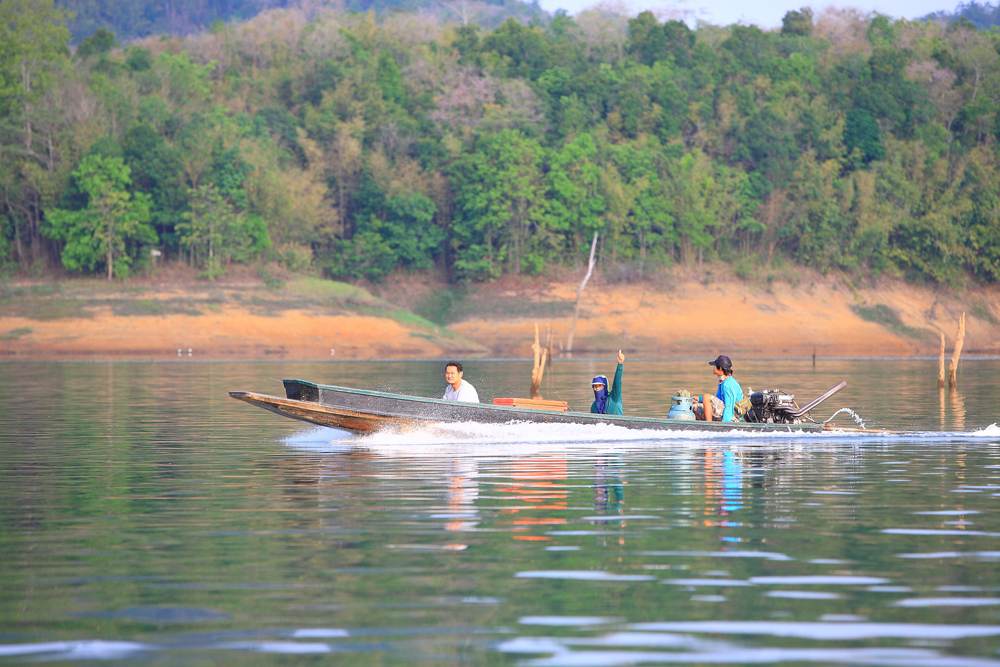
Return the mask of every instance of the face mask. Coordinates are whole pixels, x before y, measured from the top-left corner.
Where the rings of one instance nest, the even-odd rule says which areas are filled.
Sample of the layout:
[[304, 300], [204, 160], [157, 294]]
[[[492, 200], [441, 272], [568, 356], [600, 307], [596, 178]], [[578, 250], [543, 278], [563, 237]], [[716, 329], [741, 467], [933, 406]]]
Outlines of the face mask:
[[[604, 414], [609, 394], [608, 392], [606, 383], [600, 383], [600, 387], [594, 390], [595, 400], [596, 406], [599, 413]], [[601, 376], [597, 376], [592, 382], [592, 385], [598, 384], [600, 380], [605, 379]]]

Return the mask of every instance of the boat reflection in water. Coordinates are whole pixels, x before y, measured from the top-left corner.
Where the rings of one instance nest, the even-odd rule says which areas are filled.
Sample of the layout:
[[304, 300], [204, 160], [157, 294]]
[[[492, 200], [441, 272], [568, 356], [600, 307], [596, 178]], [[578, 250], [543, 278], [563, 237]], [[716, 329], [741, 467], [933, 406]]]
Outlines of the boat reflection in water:
[[[565, 457], [553, 455], [523, 458], [513, 462], [510, 482], [499, 487], [498, 491], [515, 501], [501, 510], [501, 515], [509, 517], [502, 522], [513, 526], [512, 540], [550, 542], [551, 537], [544, 533], [552, 527], [566, 524], [566, 517], [557, 515], [568, 510], [569, 491], [566, 484], [568, 464]], [[544, 513], [539, 517], [536, 512]]]

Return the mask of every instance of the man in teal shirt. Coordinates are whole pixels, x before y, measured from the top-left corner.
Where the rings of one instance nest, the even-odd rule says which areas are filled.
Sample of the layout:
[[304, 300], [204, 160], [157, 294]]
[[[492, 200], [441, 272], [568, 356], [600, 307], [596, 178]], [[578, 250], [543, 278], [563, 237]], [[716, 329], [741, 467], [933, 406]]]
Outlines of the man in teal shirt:
[[743, 398], [743, 391], [739, 384], [733, 377], [732, 361], [728, 356], [720, 355], [714, 360], [708, 362], [713, 368], [713, 374], [720, 380], [715, 396], [711, 396], [707, 401], [703, 400], [701, 404], [696, 404], [693, 408], [697, 418], [709, 421], [717, 421], [730, 422], [735, 421], [735, 407]]
[[592, 381], [592, 388], [596, 397], [590, 409], [590, 413], [616, 415], [623, 415], [622, 396], [622, 384], [624, 353], [619, 349], [617, 357], [617, 364], [613, 382], [609, 389], [607, 376], [601, 375], [595, 376]]

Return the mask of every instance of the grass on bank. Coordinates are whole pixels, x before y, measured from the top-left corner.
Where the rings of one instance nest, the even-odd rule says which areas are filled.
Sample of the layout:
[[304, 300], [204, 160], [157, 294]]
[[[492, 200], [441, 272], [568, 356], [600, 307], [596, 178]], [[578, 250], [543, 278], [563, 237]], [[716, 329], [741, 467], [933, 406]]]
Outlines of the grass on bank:
[[885, 304], [866, 305], [856, 304], [851, 306], [851, 310], [862, 319], [879, 325], [898, 335], [918, 340], [925, 340], [934, 337], [934, 333], [922, 328], [910, 327], [903, 322], [896, 310]]
[[12, 341], [32, 333], [34, 329], [27, 327], [20, 327], [8, 331], [0, 335], [0, 341]]
[[[429, 340], [440, 339], [472, 351], [482, 347], [450, 330], [443, 324], [376, 296], [363, 287], [310, 276], [300, 276], [284, 281], [266, 281], [261, 284], [194, 283], [182, 287], [172, 286], [164, 288], [156, 285], [110, 283], [94, 279], [78, 279], [52, 283], [0, 286], [0, 317], [18, 317], [39, 320], [90, 318], [106, 308], [118, 317], [188, 315], [195, 316], [218, 312], [227, 304], [244, 308], [257, 315], [276, 317], [292, 309], [326, 315], [358, 315], [389, 318], [408, 328], [415, 329], [418, 335]], [[0, 336], [0, 340], [9, 340], [30, 333], [30, 329], [15, 329]]]
[[527, 298], [522, 294], [498, 294], [491, 290], [480, 292], [473, 292], [464, 287], [447, 287], [435, 290], [418, 301], [412, 311], [435, 323], [446, 325], [473, 318], [503, 319], [533, 318], [542, 320], [566, 317], [572, 314], [575, 302], [568, 300]]

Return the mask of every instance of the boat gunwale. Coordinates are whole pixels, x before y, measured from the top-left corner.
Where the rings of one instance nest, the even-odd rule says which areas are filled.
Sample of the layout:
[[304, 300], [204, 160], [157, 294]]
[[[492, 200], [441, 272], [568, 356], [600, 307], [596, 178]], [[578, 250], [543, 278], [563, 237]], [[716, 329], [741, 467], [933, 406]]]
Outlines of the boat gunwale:
[[[596, 414], [587, 412], [542, 410], [530, 409], [484, 403], [476, 403], [458, 404], [454, 401], [420, 396], [414, 396], [381, 391], [322, 384], [296, 378], [282, 379], [283, 383], [298, 383], [319, 389], [377, 398], [445, 406], [451, 408], [467, 406], [471, 408], [484, 409], [491, 411], [519, 415], [530, 421], [530, 415], [536, 414], [578, 418], [594, 423], [602, 423], [616, 425], [619, 420], [635, 424], [645, 424], [676, 427], [687, 430], [722, 431], [728, 432], [734, 430], [772, 432], [821, 432], [825, 430], [822, 424], [814, 423], [783, 424], [742, 422], [712, 422], [654, 417]], [[394, 418], [421, 418], [413, 415], [378, 411], [378, 415]], [[315, 401], [303, 401], [324, 405], [319, 399]], [[440, 419], [429, 419], [426, 421], [443, 421]], [[563, 424], [567, 420], [559, 419]]]

